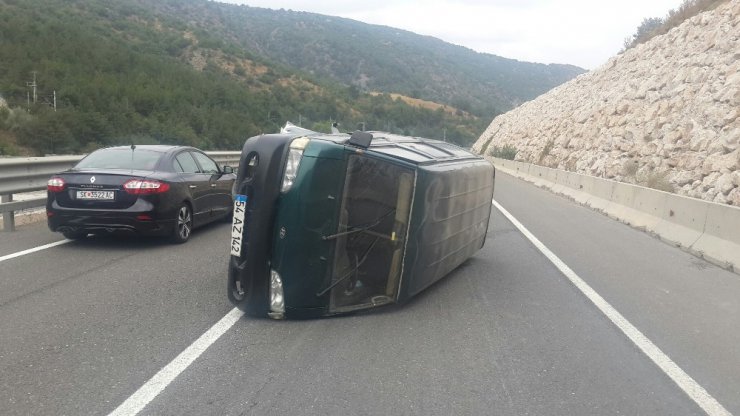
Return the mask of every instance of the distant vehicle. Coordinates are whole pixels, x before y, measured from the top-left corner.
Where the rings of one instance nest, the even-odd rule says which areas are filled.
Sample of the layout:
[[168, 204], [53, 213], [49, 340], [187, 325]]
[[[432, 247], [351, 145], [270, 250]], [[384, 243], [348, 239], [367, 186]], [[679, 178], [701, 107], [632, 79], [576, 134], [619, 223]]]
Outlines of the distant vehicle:
[[168, 235], [174, 243], [183, 243], [189, 239], [193, 228], [215, 220], [231, 218], [232, 199], [231, 192], [235, 179], [233, 168], [226, 166], [222, 168], [202, 151], [192, 147], [149, 145], [133, 145], [100, 149], [89, 154], [74, 167], [50, 178], [47, 185], [47, 215], [49, 228], [71, 239], [83, 238], [89, 233], [100, 233], [121, 231], [132, 232], [144, 235]]
[[289, 125], [281, 133], [250, 137], [243, 146], [235, 189], [228, 282], [228, 296], [231, 302], [249, 314], [276, 318], [305, 318], [341, 314], [406, 301], [446, 275], [479, 250], [484, 245], [491, 210], [495, 170], [487, 160], [447, 142], [376, 132], [364, 132], [323, 134]]

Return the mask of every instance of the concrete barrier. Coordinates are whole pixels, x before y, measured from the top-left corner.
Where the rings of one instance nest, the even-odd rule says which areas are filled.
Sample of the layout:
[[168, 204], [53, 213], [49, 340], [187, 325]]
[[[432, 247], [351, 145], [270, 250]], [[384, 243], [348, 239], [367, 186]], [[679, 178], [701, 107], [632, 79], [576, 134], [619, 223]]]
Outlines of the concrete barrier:
[[540, 166], [535, 165], [531, 165], [528, 170], [528, 175], [534, 178], [534, 183], [536, 186], [543, 187], [549, 185], [550, 183], [546, 178], [546, 174], [547, 174], [546, 170], [547, 168]]
[[510, 162], [508, 166], [505, 167], [509, 169], [510, 169], [515, 176], [524, 176], [529, 175], [529, 168], [534, 165], [526, 164], [524, 164], [512, 161], [508, 161]]
[[584, 191], [588, 194], [586, 202], [586, 205], [598, 211], [607, 212], [610, 204], [613, 202], [611, 201], [614, 183], [610, 181], [605, 181], [600, 178], [583, 175], [580, 179], [584, 186]]
[[635, 194], [635, 190], [631, 187], [618, 183], [612, 184], [612, 191], [609, 199], [611, 203], [606, 208], [604, 212], [609, 216], [620, 220], [627, 223], [633, 215], [631, 208], [634, 203]]
[[579, 196], [583, 194], [581, 187], [581, 179], [579, 174], [574, 172], [565, 172], [565, 174], [559, 177], [559, 182], [562, 186], [561, 193], [566, 196], [574, 200], [576, 200]]
[[519, 162], [489, 158], [498, 169], [570, 198], [579, 203], [590, 207], [631, 226], [655, 235], [660, 239], [720, 266], [740, 273], [740, 208], [682, 196], [640, 186]]
[[658, 224], [664, 219], [660, 216], [663, 213], [667, 198], [671, 194], [643, 187], [635, 186], [632, 196], [631, 203], [624, 215], [630, 225], [654, 234], [658, 234]]
[[736, 272], [740, 272], [740, 208], [715, 204], [710, 204], [707, 210], [706, 222], [704, 228], [704, 232], [699, 238], [691, 247], [696, 253], [700, 253], [702, 257], [714, 263], [722, 265], [727, 268], [733, 267]]
[[680, 195], [669, 194], [666, 199], [662, 212], [661, 217], [663, 221], [657, 224], [655, 232], [663, 240], [677, 246], [691, 250], [691, 246], [699, 239], [704, 232], [707, 214], [710, 203], [696, 199], [679, 196]]
[[558, 181], [558, 172], [563, 172], [556, 169], [549, 168], [545, 168], [544, 175], [544, 180], [555, 185], [557, 185]]

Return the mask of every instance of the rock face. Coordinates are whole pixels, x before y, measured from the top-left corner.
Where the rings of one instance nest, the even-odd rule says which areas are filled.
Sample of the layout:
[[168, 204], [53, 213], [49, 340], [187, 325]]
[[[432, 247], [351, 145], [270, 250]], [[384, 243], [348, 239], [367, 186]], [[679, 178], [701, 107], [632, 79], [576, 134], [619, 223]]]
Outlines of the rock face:
[[578, 77], [505, 114], [496, 117], [474, 145], [473, 151], [490, 155], [496, 147], [513, 146], [517, 149], [516, 160], [648, 186], [710, 201], [740, 205], [740, 6], [740, 0], [733, 0], [713, 10], [695, 16], [667, 33], [614, 57], [601, 67]]

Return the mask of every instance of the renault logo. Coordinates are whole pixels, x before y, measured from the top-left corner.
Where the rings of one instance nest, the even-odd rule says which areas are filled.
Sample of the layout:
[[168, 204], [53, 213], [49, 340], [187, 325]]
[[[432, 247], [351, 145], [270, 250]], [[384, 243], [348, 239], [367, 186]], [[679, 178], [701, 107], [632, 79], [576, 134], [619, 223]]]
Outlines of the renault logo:
[[96, 179], [95, 176], [92, 176], [90, 179], [90, 183], [94, 183]]

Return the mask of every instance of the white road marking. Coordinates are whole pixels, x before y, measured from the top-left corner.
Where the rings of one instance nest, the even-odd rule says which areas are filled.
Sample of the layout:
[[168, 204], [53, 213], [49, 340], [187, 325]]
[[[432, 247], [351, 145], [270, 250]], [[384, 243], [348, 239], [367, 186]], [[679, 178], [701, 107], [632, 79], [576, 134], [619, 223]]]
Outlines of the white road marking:
[[710, 416], [732, 416], [729, 412], [700, 385], [686, 373], [651, 341], [595, 291], [571, 269], [541, 242], [504, 208], [493, 199], [492, 204], [526, 237], [606, 316], [641, 350], [699, 406]]
[[66, 239], [48, 244], [21, 251], [0, 257], [0, 262], [1, 262], [18, 257], [36, 252], [68, 243], [74, 241]]
[[137, 414], [158, 395], [202, 354], [241, 318], [244, 314], [241, 310], [234, 308], [174, 359], [168, 365], [164, 367], [110, 414], [109, 416], [133, 416]]

